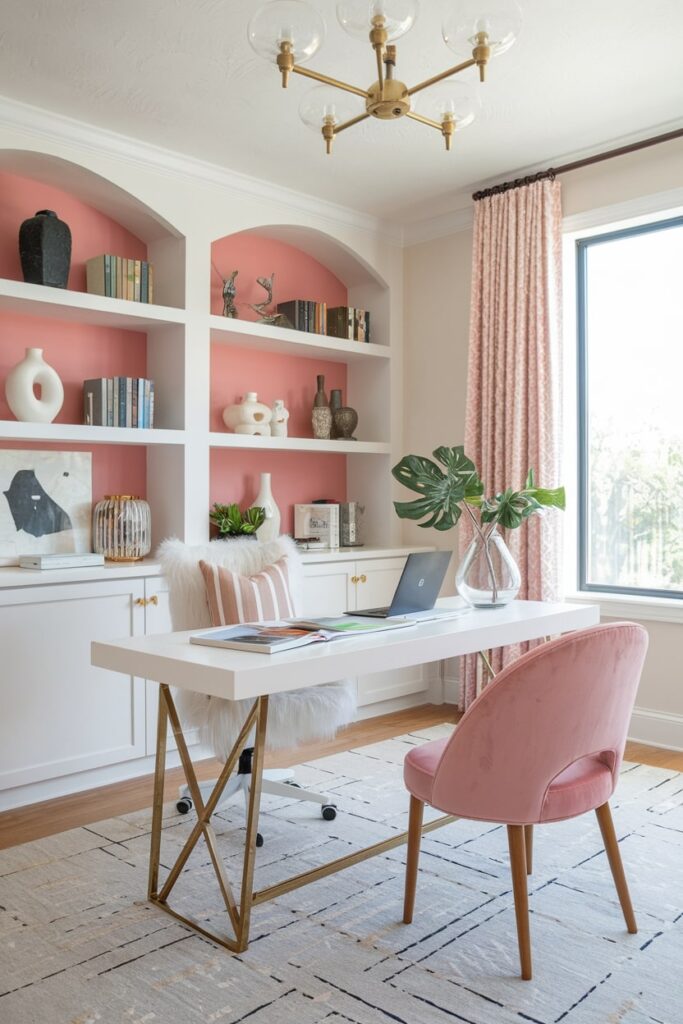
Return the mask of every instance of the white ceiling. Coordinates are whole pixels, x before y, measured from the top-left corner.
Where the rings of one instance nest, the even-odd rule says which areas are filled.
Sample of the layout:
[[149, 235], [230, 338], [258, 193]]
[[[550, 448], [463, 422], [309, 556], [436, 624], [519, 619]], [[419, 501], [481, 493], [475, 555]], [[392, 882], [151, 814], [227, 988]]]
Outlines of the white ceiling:
[[[246, 23], [258, 3], [248, 0], [5, 0], [0, 21], [0, 90], [1, 94], [357, 209], [406, 221], [448, 206], [454, 194], [575, 153], [600, 149], [614, 140], [645, 136], [681, 123], [683, 115], [683, 0], [521, 0], [526, 23], [516, 46], [491, 64], [488, 83], [481, 87], [484, 106], [479, 120], [455, 139], [453, 152], [446, 154], [439, 134], [414, 122], [384, 123], [372, 120], [339, 136], [333, 157], [325, 157], [321, 140], [298, 120], [298, 100], [312, 84], [296, 76], [287, 92], [280, 87], [279, 74], [254, 54], [246, 41]], [[449, 0], [423, 0], [416, 27], [399, 42], [398, 77], [410, 83], [446, 68], [453, 60], [440, 35], [440, 13]], [[337, 25], [333, 0], [311, 0], [327, 20], [327, 42], [308, 66], [366, 87], [374, 79], [371, 47], [348, 37]]]

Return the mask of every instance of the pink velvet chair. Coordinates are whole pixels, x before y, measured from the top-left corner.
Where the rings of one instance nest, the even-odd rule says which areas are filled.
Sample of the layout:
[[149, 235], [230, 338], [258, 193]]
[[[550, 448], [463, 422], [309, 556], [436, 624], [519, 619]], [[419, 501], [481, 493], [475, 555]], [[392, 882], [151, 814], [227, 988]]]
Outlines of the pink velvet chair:
[[615, 788], [626, 742], [627, 731], [648, 643], [647, 632], [637, 624], [626, 622], [599, 626], [567, 635], [538, 647], [502, 671], [472, 704], [449, 739], [431, 742], [412, 749], [404, 761], [404, 780], [411, 797], [403, 922], [410, 923], [413, 915], [424, 803], [458, 817], [507, 824], [522, 978], [532, 978], [526, 873], [531, 873], [533, 825], [565, 820], [595, 809], [628, 931], [635, 934], [637, 928], [608, 802]]

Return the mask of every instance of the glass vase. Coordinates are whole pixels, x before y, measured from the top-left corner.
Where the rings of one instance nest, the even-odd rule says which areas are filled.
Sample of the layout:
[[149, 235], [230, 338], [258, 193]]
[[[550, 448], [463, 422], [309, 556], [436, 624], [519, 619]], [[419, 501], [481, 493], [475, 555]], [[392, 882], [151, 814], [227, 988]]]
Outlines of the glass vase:
[[151, 524], [150, 507], [144, 499], [128, 495], [108, 495], [95, 506], [93, 513], [93, 550], [97, 553], [103, 554], [108, 561], [123, 562], [137, 561], [145, 557], [151, 549]]
[[470, 606], [477, 608], [490, 608], [503, 606], [514, 600], [521, 586], [521, 578], [518, 566], [500, 534], [495, 528], [490, 534], [482, 536], [477, 534], [467, 549], [456, 573], [456, 583], [457, 591]]

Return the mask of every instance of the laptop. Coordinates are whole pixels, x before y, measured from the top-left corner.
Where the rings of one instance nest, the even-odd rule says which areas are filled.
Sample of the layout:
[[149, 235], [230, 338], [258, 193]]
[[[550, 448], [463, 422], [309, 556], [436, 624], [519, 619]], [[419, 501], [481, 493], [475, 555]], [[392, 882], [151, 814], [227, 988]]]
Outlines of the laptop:
[[[414, 553], [409, 555], [390, 605], [386, 607], [365, 609], [344, 613], [349, 615], [382, 618], [411, 615], [427, 617], [425, 613], [430, 613], [430, 617], [437, 617], [438, 613], [433, 610], [452, 555], [452, 551], [436, 551], [438, 552]], [[453, 612], [443, 612], [447, 615]]]

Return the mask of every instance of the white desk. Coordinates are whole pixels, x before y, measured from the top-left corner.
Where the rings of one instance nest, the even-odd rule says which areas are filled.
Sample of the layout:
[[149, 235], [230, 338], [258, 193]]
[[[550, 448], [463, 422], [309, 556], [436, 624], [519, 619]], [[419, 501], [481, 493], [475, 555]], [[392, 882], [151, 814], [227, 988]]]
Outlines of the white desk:
[[[501, 609], [470, 611], [457, 618], [424, 623], [413, 627], [300, 648], [272, 656], [191, 645], [186, 632], [91, 644], [93, 665], [160, 682], [160, 691], [148, 898], [159, 907], [232, 951], [242, 951], [248, 947], [251, 907], [406, 842], [406, 832], [259, 892], [252, 888], [269, 695], [362, 674], [432, 662], [588, 627], [599, 622], [599, 606], [517, 601]], [[253, 701], [248, 717], [209, 800], [204, 804], [169, 686], [233, 700]], [[240, 900], [236, 901], [219, 855], [210, 819], [241, 752], [255, 729], [251, 787]], [[204, 835], [236, 937], [217, 935], [173, 910], [166, 901], [200, 835]], [[197, 814], [197, 822], [161, 889], [158, 885], [167, 728], [171, 723]], [[424, 826], [426, 832], [454, 819], [445, 816]], [[447, 598], [438, 604], [446, 608], [450, 602]]]

